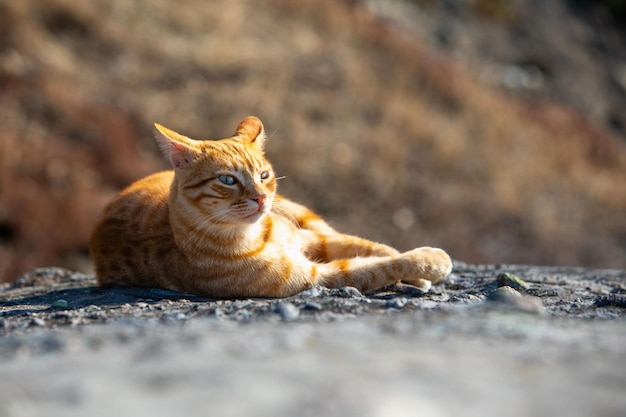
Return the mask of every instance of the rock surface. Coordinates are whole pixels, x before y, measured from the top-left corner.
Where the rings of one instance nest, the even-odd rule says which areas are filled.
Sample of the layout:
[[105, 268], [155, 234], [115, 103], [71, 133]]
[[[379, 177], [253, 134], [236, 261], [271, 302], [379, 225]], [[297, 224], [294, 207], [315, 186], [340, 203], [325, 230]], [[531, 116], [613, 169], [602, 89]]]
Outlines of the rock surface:
[[0, 290], [0, 416], [100, 416], [118, 414], [165, 416], [188, 414], [282, 416], [301, 415], [379, 416], [528, 415], [626, 416], [626, 271], [522, 266], [485, 266], [456, 263], [450, 279], [425, 294], [407, 287], [365, 295], [352, 288], [333, 290], [317, 287], [283, 300], [257, 299], [218, 300], [154, 289], [133, 288], [98, 290], [92, 276], [51, 268], [36, 270]]

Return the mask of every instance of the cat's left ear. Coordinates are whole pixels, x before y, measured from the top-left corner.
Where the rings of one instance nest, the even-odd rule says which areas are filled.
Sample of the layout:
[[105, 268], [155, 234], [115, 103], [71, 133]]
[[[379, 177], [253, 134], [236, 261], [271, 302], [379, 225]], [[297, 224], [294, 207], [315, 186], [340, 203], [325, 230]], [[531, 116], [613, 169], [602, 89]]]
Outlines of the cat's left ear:
[[266, 136], [263, 125], [259, 118], [253, 116], [249, 116], [241, 121], [238, 125], [235, 134], [236, 137], [240, 138], [250, 145], [261, 151], [263, 151], [265, 140], [266, 142]]
[[188, 167], [197, 157], [199, 153], [193, 146], [193, 139], [188, 138], [162, 126], [162, 125], [155, 123], [154, 126], [154, 135], [159, 147], [163, 153], [170, 161], [174, 169], [183, 169]]

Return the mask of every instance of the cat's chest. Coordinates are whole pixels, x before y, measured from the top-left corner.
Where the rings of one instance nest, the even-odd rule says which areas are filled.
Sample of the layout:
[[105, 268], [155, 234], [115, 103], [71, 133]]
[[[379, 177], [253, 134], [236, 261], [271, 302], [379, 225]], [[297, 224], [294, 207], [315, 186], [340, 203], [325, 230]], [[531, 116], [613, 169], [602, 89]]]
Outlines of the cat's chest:
[[297, 257], [301, 255], [305, 244], [305, 240], [297, 227], [290, 222], [281, 217], [273, 216], [265, 222], [266, 223], [257, 236], [256, 243], [263, 245], [265, 253], [271, 253], [275, 254], [280, 253], [292, 257]]
[[294, 226], [291, 222], [281, 217], [276, 216], [272, 218], [272, 231], [264, 231], [270, 243], [285, 249], [293, 248], [297, 250], [301, 248], [303, 244], [303, 240], [298, 228]]

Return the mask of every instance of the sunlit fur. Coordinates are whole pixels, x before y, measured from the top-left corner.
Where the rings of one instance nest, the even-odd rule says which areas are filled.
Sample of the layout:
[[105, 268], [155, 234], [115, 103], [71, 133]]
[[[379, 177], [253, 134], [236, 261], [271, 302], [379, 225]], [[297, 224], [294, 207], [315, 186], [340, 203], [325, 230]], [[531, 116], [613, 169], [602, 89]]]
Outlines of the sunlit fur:
[[370, 291], [402, 281], [426, 289], [433, 283], [442, 279], [451, 271], [450, 257], [440, 249], [424, 247], [401, 253], [388, 246], [337, 232], [309, 209], [276, 194], [276, 177], [262, 150], [266, 137], [260, 119], [249, 116], [239, 124], [233, 137], [216, 141], [193, 140], [156, 124], [155, 135], [158, 145], [173, 166], [174, 170], [157, 173], [136, 182], [118, 194], [105, 210], [92, 236], [91, 247], [100, 286], [122, 285], [155, 287], [213, 297], [286, 297], [318, 284], [330, 287], [354, 286], [362, 291]]

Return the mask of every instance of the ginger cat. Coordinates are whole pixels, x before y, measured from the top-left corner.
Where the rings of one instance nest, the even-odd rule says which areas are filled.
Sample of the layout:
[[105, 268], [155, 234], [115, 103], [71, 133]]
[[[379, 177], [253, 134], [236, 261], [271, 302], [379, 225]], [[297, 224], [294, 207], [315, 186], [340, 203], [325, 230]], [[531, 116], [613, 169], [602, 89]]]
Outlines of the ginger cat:
[[121, 192], [107, 207], [91, 238], [91, 247], [99, 285], [150, 286], [211, 297], [287, 297], [317, 284], [333, 288], [352, 285], [362, 291], [370, 291], [402, 281], [427, 290], [431, 283], [444, 279], [452, 269], [451, 259], [443, 250], [425, 247], [401, 253], [388, 246], [337, 232], [309, 209], [276, 194], [276, 177], [263, 152], [266, 137], [261, 121], [255, 117], [249, 117], [240, 122], [233, 137], [215, 141], [199, 141], [188, 138], [155, 123], [155, 136], [159, 146], [175, 170], [157, 173], [136, 182]]

